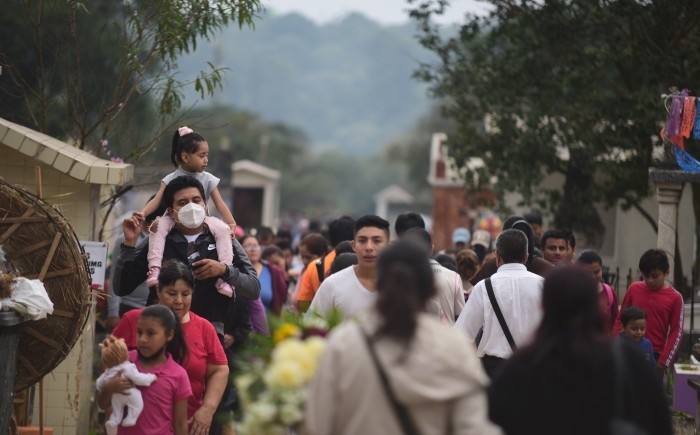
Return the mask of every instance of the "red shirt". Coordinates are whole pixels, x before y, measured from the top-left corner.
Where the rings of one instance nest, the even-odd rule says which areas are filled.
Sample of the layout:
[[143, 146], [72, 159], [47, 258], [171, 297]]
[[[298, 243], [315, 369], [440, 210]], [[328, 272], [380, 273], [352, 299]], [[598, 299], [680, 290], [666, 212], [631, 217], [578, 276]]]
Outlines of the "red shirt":
[[[679, 349], [683, 334], [684, 312], [682, 295], [670, 286], [660, 290], [652, 290], [643, 282], [634, 282], [628, 289], [620, 308], [620, 314], [627, 306], [636, 306], [644, 310], [646, 314], [646, 332], [645, 336], [652, 344], [654, 352], [660, 354], [657, 363], [669, 367], [673, 362]], [[618, 335], [622, 329], [621, 321], [619, 314], [615, 326], [614, 335]]]
[[[182, 324], [184, 337], [187, 344], [188, 356], [182, 365], [187, 373], [192, 391], [192, 395], [188, 398], [188, 420], [201, 407], [205, 389], [207, 365], [228, 365], [227, 359], [223, 348], [212, 324], [205, 319], [191, 312], [189, 322]], [[137, 337], [136, 328], [138, 319], [143, 309], [126, 312], [111, 334], [124, 339], [129, 349], [135, 349], [137, 345]]]

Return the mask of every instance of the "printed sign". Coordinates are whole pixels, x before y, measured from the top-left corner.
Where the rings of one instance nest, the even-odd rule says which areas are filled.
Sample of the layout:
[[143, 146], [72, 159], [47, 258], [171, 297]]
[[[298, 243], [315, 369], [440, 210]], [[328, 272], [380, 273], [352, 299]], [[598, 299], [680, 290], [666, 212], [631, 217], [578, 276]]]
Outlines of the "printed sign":
[[87, 261], [88, 269], [92, 279], [92, 288], [95, 289], [103, 290], [105, 285], [105, 275], [108, 250], [107, 242], [79, 241], [88, 257]]

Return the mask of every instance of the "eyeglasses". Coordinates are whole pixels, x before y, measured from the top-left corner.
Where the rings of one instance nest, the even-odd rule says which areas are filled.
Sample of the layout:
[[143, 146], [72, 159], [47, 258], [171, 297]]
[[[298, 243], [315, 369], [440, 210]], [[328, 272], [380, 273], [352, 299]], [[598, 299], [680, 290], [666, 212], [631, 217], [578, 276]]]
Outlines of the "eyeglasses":
[[260, 245], [246, 244], [241, 246], [246, 250], [258, 250], [261, 248]]

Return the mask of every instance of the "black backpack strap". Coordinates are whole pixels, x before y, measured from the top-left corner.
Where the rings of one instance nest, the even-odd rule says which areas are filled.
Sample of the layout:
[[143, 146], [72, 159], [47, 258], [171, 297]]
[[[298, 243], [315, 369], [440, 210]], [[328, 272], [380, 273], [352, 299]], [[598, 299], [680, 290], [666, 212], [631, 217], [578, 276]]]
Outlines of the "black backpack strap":
[[316, 266], [319, 279], [319, 284], [322, 283], [325, 278], [325, 271], [324, 264], [326, 256], [325, 255], [317, 260], [316, 261]]
[[497, 302], [490, 278], [486, 278], [485, 282], [487, 293], [495, 314], [510, 346], [513, 352], [517, 347], [503, 315], [499, 306]]

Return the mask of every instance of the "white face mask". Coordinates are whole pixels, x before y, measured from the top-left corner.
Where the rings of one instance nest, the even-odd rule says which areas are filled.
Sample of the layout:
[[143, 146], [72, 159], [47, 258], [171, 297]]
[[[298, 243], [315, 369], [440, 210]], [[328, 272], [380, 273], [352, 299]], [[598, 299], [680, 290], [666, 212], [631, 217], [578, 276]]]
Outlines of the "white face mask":
[[176, 212], [178, 217], [177, 221], [187, 228], [193, 229], [197, 228], [202, 225], [206, 216], [206, 212], [204, 208], [198, 204], [190, 202], [182, 207]]

